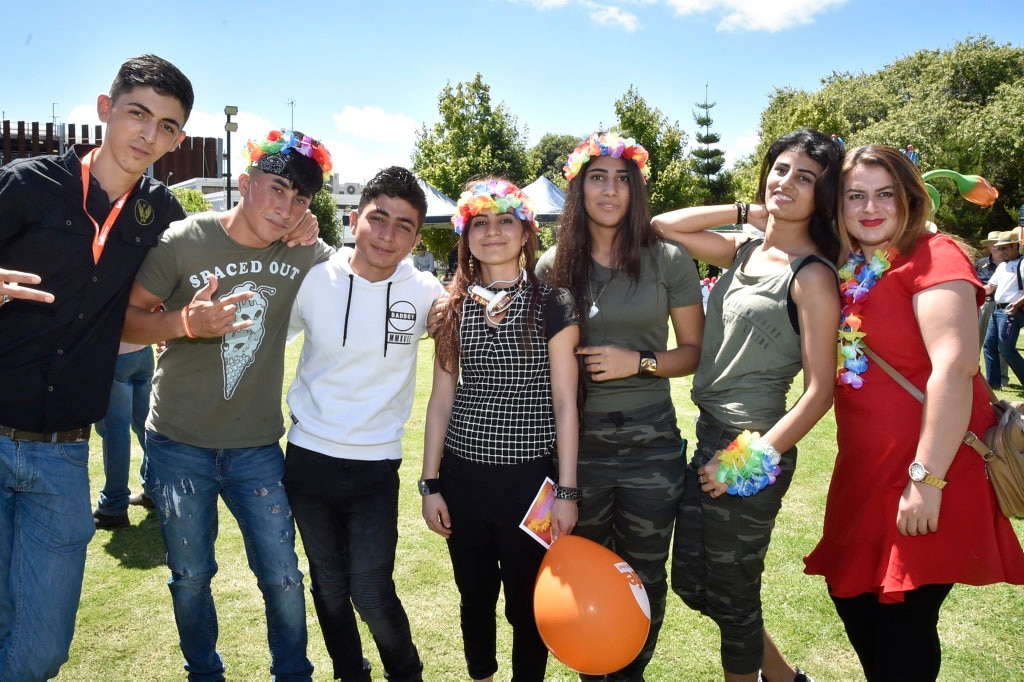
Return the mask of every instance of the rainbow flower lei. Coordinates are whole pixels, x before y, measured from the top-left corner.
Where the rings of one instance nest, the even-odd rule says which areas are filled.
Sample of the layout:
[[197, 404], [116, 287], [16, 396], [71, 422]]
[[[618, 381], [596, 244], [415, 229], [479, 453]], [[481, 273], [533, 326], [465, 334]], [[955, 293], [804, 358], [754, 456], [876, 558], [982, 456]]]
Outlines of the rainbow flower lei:
[[840, 291], [844, 301], [838, 335], [838, 368], [837, 385], [846, 385], [859, 390], [865, 381], [861, 376], [867, 370], [868, 360], [863, 350], [865, 333], [860, 330], [862, 322], [860, 313], [870, 290], [891, 266], [891, 260], [899, 254], [893, 247], [884, 252], [876, 250], [869, 262], [860, 250], [851, 253], [848, 260], [839, 270], [841, 280]]
[[330, 153], [321, 143], [306, 135], [299, 138], [293, 130], [271, 130], [263, 141], [249, 140], [242, 151], [242, 155], [246, 162], [247, 167], [254, 166], [258, 160], [267, 154], [288, 154], [294, 150], [302, 155], [312, 159], [318, 164], [323, 172], [326, 181], [329, 177], [333, 167]]
[[728, 483], [728, 494], [746, 497], [755, 495], [766, 487], [775, 483], [781, 471], [779, 464], [781, 458], [777, 450], [763, 439], [758, 432], [744, 430], [723, 450], [718, 452], [719, 466], [716, 478], [719, 483]]
[[634, 161], [640, 171], [645, 183], [649, 179], [651, 171], [648, 165], [649, 153], [644, 147], [636, 142], [634, 138], [624, 138], [614, 132], [599, 134], [595, 133], [579, 145], [568, 157], [567, 162], [563, 169], [563, 175], [570, 181], [579, 173], [582, 168], [592, 157], [601, 156], [609, 156], [613, 158], [623, 158]]
[[511, 212], [522, 221], [527, 221], [533, 231], [537, 232], [538, 228], [534, 220], [535, 212], [532, 202], [516, 185], [505, 180], [492, 179], [485, 182], [477, 182], [470, 189], [463, 192], [458, 199], [456, 212], [451, 219], [456, 233], [460, 235], [470, 220], [481, 212], [489, 210], [496, 214]]

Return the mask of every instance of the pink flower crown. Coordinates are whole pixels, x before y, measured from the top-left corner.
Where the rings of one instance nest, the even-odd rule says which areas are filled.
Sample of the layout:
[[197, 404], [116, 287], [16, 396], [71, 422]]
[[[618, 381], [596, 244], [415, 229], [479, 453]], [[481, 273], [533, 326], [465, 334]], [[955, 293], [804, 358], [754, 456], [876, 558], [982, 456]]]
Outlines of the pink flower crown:
[[451, 219], [456, 233], [461, 234], [466, 226], [473, 217], [484, 211], [489, 210], [496, 214], [511, 212], [522, 221], [528, 221], [532, 230], [536, 233], [538, 229], [534, 220], [535, 212], [531, 201], [516, 185], [504, 180], [491, 179], [485, 182], [476, 182], [471, 189], [463, 192], [458, 199], [456, 212]]
[[583, 166], [594, 157], [601, 156], [609, 156], [613, 158], [624, 158], [633, 161], [637, 166], [645, 182], [649, 179], [651, 171], [648, 165], [649, 152], [633, 138], [624, 138], [614, 131], [602, 134], [594, 133], [577, 147], [568, 157], [567, 163], [563, 168], [563, 173], [567, 180], [571, 180], [578, 175]]
[[329, 178], [333, 167], [330, 153], [322, 144], [307, 135], [303, 135], [300, 139], [293, 130], [271, 130], [263, 141], [249, 140], [242, 151], [242, 155], [246, 162], [248, 167], [256, 166], [259, 159], [268, 154], [287, 154], [294, 151], [315, 161], [320, 167], [323, 173], [325, 181]]

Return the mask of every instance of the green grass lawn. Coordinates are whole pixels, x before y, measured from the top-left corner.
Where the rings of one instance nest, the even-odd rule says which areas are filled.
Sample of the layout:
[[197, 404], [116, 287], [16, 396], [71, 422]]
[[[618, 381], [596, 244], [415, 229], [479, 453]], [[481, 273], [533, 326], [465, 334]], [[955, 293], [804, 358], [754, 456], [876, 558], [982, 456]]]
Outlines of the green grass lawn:
[[[166, 581], [168, 576], [155, 513], [131, 507], [132, 528], [97, 532], [89, 548], [82, 598], [71, 654], [58, 679], [64, 681], [135, 680], [179, 680], [185, 677]], [[835, 451], [833, 419], [829, 414], [801, 443], [798, 470], [778, 520], [764, 578], [765, 621], [784, 654], [820, 681], [864, 679], [820, 578], [803, 575], [801, 558], [812, 549], [820, 534], [826, 492]], [[395, 580], [412, 624], [413, 636], [425, 665], [425, 680], [466, 680], [458, 622], [458, 596], [443, 540], [425, 528], [415, 485], [420, 473], [423, 422], [429, 392], [433, 345], [426, 341], [420, 348], [416, 400], [407, 429], [402, 480], [399, 547]], [[981, 588], [957, 585], [944, 607], [940, 627], [945, 650], [941, 680], [1024, 680], [1024, 650], [1019, 641], [1024, 628], [1024, 588], [998, 585]], [[262, 601], [246, 561], [237, 526], [222, 504], [217, 556], [220, 570], [213, 583], [220, 622], [219, 648], [226, 662], [228, 680], [269, 679], [269, 660]], [[653, 681], [720, 680], [717, 629], [670, 593], [666, 619], [647, 679]], [[315, 680], [331, 680], [331, 667], [311, 603], [307, 598], [310, 658], [316, 667]], [[673, 391], [682, 433], [692, 441], [695, 410], [689, 400], [690, 379], [675, 379]], [[511, 633], [503, 618], [499, 620], [499, 679], [509, 680]], [[93, 437], [90, 469], [94, 499], [102, 484], [102, 462], [98, 437]], [[369, 632], [363, 627], [364, 654], [373, 662], [374, 679], [383, 679], [383, 671]], [[548, 671], [549, 680], [573, 680], [576, 676], [551, 656]], [[289, 346], [287, 367], [294, 369], [301, 342]], [[1024, 395], [1016, 385], [1003, 393], [1021, 401]], [[141, 455], [136, 444], [133, 465], [136, 472]], [[1014, 522], [1019, 537], [1024, 538], [1024, 523]], [[299, 546], [300, 566], [306, 571], [306, 560]]]

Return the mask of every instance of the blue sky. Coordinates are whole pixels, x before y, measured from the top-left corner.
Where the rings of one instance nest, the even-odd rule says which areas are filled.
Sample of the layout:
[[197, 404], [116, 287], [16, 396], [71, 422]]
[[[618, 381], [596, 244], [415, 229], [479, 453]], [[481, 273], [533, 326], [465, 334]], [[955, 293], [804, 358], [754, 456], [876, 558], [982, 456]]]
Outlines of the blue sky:
[[69, 7], [18, 2], [5, 9], [4, 85], [0, 90], [0, 114], [11, 121], [95, 122], [95, 96], [106, 92], [119, 64], [130, 56], [151, 51], [175, 63], [192, 79], [197, 101], [186, 131], [191, 135], [223, 136], [224, 105], [239, 106], [239, 133], [231, 136], [234, 169], [241, 141], [277, 127], [295, 127], [326, 142], [342, 181], [365, 181], [384, 165], [409, 165], [416, 130], [439, 120], [437, 97], [445, 84], [472, 80], [478, 71], [491, 89], [492, 102], [505, 104], [532, 145], [546, 132], [583, 135], [615, 121], [613, 104], [630, 86], [693, 137], [695, 103], [703, 101], [707, 84], [714, 126], [730, 162], [752, 151], [760, 114], [773, 88], [788, 86], [814, 90], [832, 71], [871, 72], [920, 49], [946, 49], [970, 35], [986, 35], [999, 44], [1024, 45], [1024, 14], [1018, 1], [814, 0], [362, 0], [278, 2], [217, 0], [152, 3], [114, 1]]

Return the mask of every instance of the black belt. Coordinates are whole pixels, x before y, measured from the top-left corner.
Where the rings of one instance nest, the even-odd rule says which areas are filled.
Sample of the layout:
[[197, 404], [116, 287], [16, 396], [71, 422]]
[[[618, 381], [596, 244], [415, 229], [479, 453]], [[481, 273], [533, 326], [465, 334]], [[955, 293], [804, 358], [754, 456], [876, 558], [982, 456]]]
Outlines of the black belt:
[[0, 425], [0, 434], [16, 441], [59, 443], [75, 443], [89, 440], [91, 432], [91, 426], [65, 431], [46, 433], [37, 433]]
[[1014, 304], [1012, 303], [997, 303], [996, 306], [997, 309], [1005, 309]]

